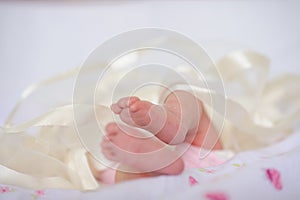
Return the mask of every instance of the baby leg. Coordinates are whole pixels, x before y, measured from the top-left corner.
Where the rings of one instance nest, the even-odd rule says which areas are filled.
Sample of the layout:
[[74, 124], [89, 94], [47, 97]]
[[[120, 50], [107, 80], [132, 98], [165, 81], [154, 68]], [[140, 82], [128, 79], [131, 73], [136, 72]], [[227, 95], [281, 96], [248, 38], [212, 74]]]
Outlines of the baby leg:
[[192, 94], [184, 91], [176, 91], [167, 97], [165, 105], [172, 109], [175, 113], [179, 113], [181, 115], [183, 123], [185, 123], [185, 120], [190, 120], [189, 129], [190, 127], [188, 134], [186, 134], [185, 142], [192, 143], [192, 145], [198, 146], [207, 149], [223, 149], [222, 144], [219, 138], [219, 133], [215, 128], [205, 110], [204, 110], [202, 102]]

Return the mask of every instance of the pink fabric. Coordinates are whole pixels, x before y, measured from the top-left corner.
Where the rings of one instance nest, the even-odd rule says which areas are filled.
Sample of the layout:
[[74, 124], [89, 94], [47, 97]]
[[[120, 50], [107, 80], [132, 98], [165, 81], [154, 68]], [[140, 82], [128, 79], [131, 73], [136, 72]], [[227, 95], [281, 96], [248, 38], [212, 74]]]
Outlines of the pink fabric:
[[[210, 152], [204, 159], [200, 159], [200, 154], [201, 148], [194, 146], [190, 146], [188, 150], [184, 153], [182, 157], [185, 164], [185, 169], [202, 168], [212, 166], [216, 166], [221, 164], [226, 161], [225, 160], [217, 157], [214, 152], [215, 151]], [[105, 184], [113, 184], [114, 182], [115, 170], [113, 169], [107, 169], [102, 175], [102, 179]], [[191, 177], [190, 179], [190, 183], [194, 185], [198, 182]], [[213, 170], [207, 170], [208, 173], [213, 173]]]
[[116, 170], [111, 168], [109, 168], [107, 169], [103, 172], [101, 177], [102, 181], [105, 185], [110, 185], [114, 184], [115, 180], [115, 176]]
[[200, 152], [206, 150], [204, 150], [199, 147], [194, 146], [190, 146], [188, 150], [183, 154], [183, 157], [182, 157], [185, 164], [185, 168], [187, 169], [200, 168], [212, 166], [216, 166], [221, 164], [225, 162], [225, 160], [216, 156], [215, 152], [213, 151], [212, 151], [204, 158], [200, 158]]

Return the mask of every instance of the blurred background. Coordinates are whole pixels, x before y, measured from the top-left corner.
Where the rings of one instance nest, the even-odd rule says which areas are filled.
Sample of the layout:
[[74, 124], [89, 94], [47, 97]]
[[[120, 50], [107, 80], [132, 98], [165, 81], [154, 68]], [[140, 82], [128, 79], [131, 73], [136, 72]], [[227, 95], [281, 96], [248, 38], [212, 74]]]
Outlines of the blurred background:
[[217, 59], [232, 50], [251, 49], [264, 54], [270, 58], [272, 67], [270, 77], [285, 73], [300, 73], [299, 61], [300, 55], [300, 1], [232, 1], [178, 1], [120, 1], [73, 1], [0, 1], [0, 124], [3, 124], [7, 116], [19, 98], [23, 90], [31, 84], [56, 74], [81, 65], [94, 48], [106, 40], [119, 33], [133, 29], [145, 27], [157, 27], [171, 29], [186, 35], [202, 45], [213, 58]]

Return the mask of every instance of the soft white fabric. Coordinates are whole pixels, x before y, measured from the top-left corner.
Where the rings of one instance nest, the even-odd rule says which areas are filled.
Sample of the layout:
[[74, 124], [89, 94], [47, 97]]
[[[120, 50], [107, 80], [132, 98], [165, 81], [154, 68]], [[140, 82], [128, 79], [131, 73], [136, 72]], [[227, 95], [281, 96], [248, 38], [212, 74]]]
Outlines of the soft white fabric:
[[[53, 199], [57, 200], [62, 199], [76, 199], [80, 200], [87, 199], [149, 199], [157, 200], [164, 199], [187, 199], [228, 200], [238, 200], [242, 199], [246, 200], [261, 199], [280, 199], [299, 200], [300, 194], [298, 185], [300, 170], [300, 132], [298, 131], [283, 141], [270, 147], [254, 151], [249, 151], [237, 154], [234, 158], [219, 166], [215, 167], [186, 170], [184, 173], [178, 176], [162, 176], [154, 178], [142, 179], [105, 187], [96, 191], [82, 192], [78, 190], [31, 190], [19, 187], [6, 185], [0, 185], [0, 199], [14, 200], [15, 199], [48, 199]], [[276, 169], [280, 174], [280, 180], [282, 185], [282, 189], [276, 189], [266, 172], [267, 169]]]

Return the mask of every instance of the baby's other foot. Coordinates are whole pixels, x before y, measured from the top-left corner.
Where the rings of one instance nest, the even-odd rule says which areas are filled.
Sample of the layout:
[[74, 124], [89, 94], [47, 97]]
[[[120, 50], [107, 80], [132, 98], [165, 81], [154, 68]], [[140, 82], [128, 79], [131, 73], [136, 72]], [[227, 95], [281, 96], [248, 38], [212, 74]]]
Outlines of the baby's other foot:
[[122, 164], [133, 168], [137, 170], [137, 172], [153, 172], [153, 171], [166, 173], [167, 174], [175, 174], [180, 173], [183, 168], [181, 161], [177, 161], [178, 159], [176, 153], [168, 149], [166, 144], [165, 144], [155, 137], [146, 137], [141, 133], [137, 130], [123, 125], [119, 125], [115, 123], [111, 123], [106, 126], [107, 135], [106, 135], [101, 143], [102, 152], [107, 159], [118, 162], [122, 163]]

